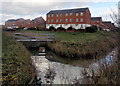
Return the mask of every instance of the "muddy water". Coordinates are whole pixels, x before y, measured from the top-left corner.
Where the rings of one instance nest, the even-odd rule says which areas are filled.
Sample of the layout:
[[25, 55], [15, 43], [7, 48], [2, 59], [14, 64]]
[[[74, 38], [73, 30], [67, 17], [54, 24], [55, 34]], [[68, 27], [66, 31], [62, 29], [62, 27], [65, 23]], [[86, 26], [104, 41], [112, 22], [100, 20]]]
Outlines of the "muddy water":
[[87, 67], [83, 65], [79, 66], [75, 65], [76, 66], [69, 64], [69, 61], [66, 65], [66, 61], [63, 62], [62, 60], [55, 59], [58, 58], [57, 56], [47, 52], [43, 52], [45, 51], [45, 49], [38, 55], [31, 56], [31, 57], [33, 61], [34, 67], [35, 65], [37, 78], [39, 80], [38, 83], [47, 84], [72, 84], [76, 83], [77, 80], [79, 80], [79, 83], [83, 83], [84, 76], [83, 75], [85, 71], [86, 71], [88, 75], [92, 76], [92, 71], [94, 71], [96, 75], [97, 74], [99, 73], [99, 69], [101, 68], [101, 65], [105, 67], [107, 67], [113, 64], [116, 59], [117, 55], [117, 48], [116, 48], [111, 52], [106, 56], [106, 57], [94, 62], [90, 63], [89, 63]]

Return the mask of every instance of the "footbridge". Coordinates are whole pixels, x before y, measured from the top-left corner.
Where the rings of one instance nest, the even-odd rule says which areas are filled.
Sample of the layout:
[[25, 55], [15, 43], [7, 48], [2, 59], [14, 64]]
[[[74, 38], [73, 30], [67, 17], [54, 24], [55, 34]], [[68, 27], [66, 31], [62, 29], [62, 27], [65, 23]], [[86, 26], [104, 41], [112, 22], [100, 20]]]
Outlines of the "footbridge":
[[55, 34], [39, 33], [14, 33], [15, 39], [18, 41], [23, 43], [23, 45], [25, 45], [27, 47], [33, 47], [44, 46], [47, 42], [51, 42], [55, 41], [56, 37], [55, 38]]

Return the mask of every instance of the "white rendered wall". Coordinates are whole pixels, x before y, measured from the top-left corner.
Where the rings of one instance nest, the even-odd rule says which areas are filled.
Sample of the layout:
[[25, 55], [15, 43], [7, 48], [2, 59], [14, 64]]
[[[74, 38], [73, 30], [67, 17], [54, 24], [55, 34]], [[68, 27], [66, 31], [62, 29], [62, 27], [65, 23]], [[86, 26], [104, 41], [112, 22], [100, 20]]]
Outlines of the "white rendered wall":
[[86, 27], [90, 27], [92, 25], [88, 24], [46, 24], [46, 28], [49, 29], [51, 25], [52, 26], [55, 27], [57, 30], [57, 28], [62, 26], [63, 28], [68, 29], [66, 28], [71, 27], [77, 29], [85, 29]]

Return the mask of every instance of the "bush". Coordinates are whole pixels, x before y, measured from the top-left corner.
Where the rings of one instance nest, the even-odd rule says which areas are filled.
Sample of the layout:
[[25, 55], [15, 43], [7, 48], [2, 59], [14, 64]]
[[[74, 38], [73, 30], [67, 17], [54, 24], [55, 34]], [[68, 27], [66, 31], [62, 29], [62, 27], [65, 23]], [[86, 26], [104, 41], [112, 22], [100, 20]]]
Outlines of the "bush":
[[92, 26], [90, 27], [86, 27], [86, 32], [97, 32], [97, 27], [96, 26]]
[[57, 30], [58, 31], [66, 31], [66, 29], [62, 27], [58, 27]]
[[45, 29], [46, 28], [42, 27], [37, 26], [36, 29], [38, 31], [44, 31]]
[[56, 28], [54, 26], [50, 26], [49, 30], [52, 31], [56, 31]]
[[29, 30], [35, 30], [37, 28], [32, 27], [30, 28], [27, 29]]
[[70, 27], [68, 27], [67, 30], [76, 30], [74, 28]]

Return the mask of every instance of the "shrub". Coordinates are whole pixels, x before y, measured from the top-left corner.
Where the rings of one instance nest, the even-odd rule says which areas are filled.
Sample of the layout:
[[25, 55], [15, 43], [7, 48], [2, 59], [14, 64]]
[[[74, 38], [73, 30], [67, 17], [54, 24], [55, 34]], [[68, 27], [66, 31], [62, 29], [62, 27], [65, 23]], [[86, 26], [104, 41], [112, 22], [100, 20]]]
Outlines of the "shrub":
[[49, 30], [52, 31], [56, 31], [55, 27], [54, 26], [50, 26]]
[[36, 29], [38, 31], [44, 31], [45, 29], [46, 28], [42, 27], [37, 26]]
[[97, 32], [97, 27], [96, 26], [92, 26], [90, 27], [86, 27], [86, 32]]
[[37, 28], [32, 27], [30, 28], [27, 29], [29, 30], [35, 30]]
[[58, 27], [57, 30], [58, 31], [66, 31], [66, 29], [62, 27]]
[[67, 30], [76, 30], [72, 27], [68, 27]]

